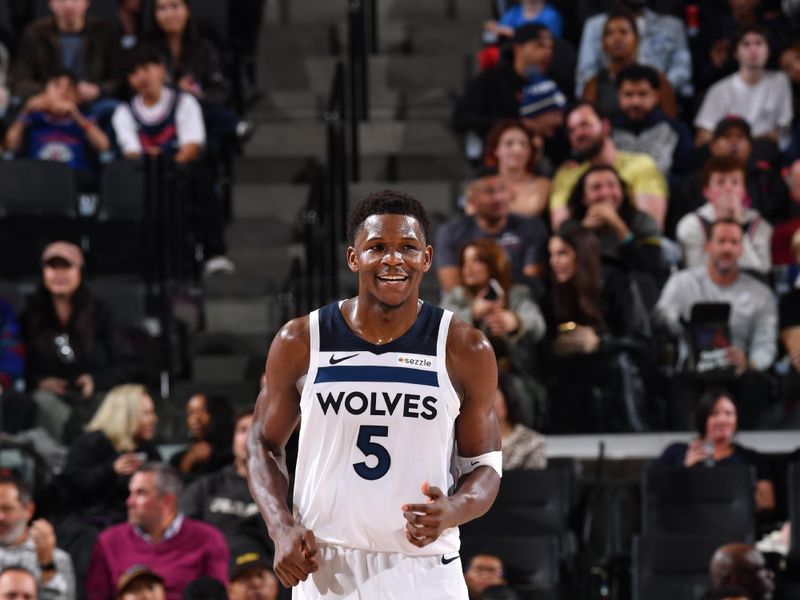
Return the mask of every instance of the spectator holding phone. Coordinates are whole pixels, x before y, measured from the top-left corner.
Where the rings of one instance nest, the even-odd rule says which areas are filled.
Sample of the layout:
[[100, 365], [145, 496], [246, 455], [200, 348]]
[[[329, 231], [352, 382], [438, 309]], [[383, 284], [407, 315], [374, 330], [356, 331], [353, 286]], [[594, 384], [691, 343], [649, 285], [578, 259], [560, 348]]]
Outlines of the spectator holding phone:
[[160, 461], [161, 457], [153, 441], [157, 419], [152, 399], [142, 385], [127, 384], [114, 387], [107, 395], [83, 434], [70, 447], [65, 466], [60, 478], [71, 505], [80, 508], [83, 514], [100, 527], [122, 521], [126, 518], [125, 501], [127, 497], [129, 477], [145, 462]]
[[459, 256], [460, 284], [443, 296], [441, 306], [451, 310], [464, 321], [475, 325], [489, 337], [499, 361], [512, 359], [522, 341], [536, 342], [543, 338], [545, 331], [544, 319], [527, 286], [521, 285], [512, 285], [510, 261], [501, 247], [490, 238], [471, 240], [462, 248]]

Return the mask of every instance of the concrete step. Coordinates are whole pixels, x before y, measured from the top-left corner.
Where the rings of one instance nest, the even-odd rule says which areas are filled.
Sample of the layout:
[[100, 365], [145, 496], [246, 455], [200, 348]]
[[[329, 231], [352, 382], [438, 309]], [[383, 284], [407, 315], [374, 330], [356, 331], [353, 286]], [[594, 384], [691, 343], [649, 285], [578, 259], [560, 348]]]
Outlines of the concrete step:
[[192, 357], [192, 380], [197, 382], [237, 383], [243, 380], [252, 363], [252, 357], [248, 354], [236, 354], [232, 355], [201, 355]]
[[226, 298], [209, 298], [206, 303], [207, 331], [212, 332], [223, 332], [237, 334], [252, 334], [258, 332], [268, 332], [275, 331], [281, 324], [281, 313], [277, 296], [267, 295], [247, 298], [230, 297]]
[[274, 218], [286, 223], [294, 224], [299, 210], [303, 209], [307, 203], [310, 186], [306, 184], [267, 184], [241, 183], [234, 186], [234, 219], [253, 219]]
[[399, 18], [416, 21], [426, 21], [432, 19], [441, 19], [450, 22], [472, 22], [479, 23], [491, 17], [491, 3], [474, 0], [431, 0], [425, 1], [403, 0], [382, 0], [379, 2], [380, 16], [384, 19], [395, 19]]
[[[463, 67], [464, 58], [462, 53], [443, 54], [438, 53], [421, 55], [380, 55], [370, 56], [368, 60], [368, 81], [370, 89], [417, 90], [424, 90], [431, 87], [459, 90], [463, 87], [464, 77]], [[309, 89], [320, 94], [328, 94], [337, 61], [337, 57], [313, 56], [304, 59], [304, 66], [309, 76], [308, 81]]]

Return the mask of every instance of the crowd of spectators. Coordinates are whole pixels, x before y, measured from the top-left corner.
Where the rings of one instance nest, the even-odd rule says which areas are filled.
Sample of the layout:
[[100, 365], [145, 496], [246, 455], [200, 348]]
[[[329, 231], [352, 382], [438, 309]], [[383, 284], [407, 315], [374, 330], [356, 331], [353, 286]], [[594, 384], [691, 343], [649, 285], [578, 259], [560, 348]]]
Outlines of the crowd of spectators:
[[[476, 172], [465, 193], [465, 215], [444, 224], [437, 234], [435, 260], [444, 303], [471, 308], [463, 316], [486, 330], [486, 283], [470, 289], [475, 238], [489, 238], [509, 255], [512, 280], [499, 287], [527, 286], [546, 321], [517, 360], [500, 360], [513, 377], [533, 378], [544, 387], [548, 400], [535, 406], [547, 412], [530, 422], [551, 432], [593, 429], [641, 430], [682, 428], [693, 420], [696, 403], [715, 375], [734, 390], [743, 429], [788, 425], [798, 406], [792, 351], [786, 344], [790, 315], [778, 320], [778, 305], [790, 306], [797, 280], [791, 248], [792, 237], [800, 224], [800, 137], [795, 110], [800, 72], [796, 22], [774, 2], [672, 2], [664, 15], [648, 0], [605, 2], [607, 11], [571, 19], [584, 11], [553, 2], [497, 2], [498, 18], [483, 25], [477, 75], [468, 82], [453, 111], [452, 125], [465, 139], [466, 156]], [[511, 339], [530, 332], [511, 305], [519, 295], [502, 294], [493, 313], [503, 315]], [[607, 390], [626, 389], [635, 383], [634, 411], [624, 411]], [[576, 423], [574, 406], [593, 405], [585, 423]], [[577, 59], [570, 77], [563, 77], [571, 48]]]
[[102, 170], [114, 160], [139, 160], [142, 155], [162, 155], [178, 164], [192, 188], [191, 224], [202, 244], [206, 273], [233, 272], [234, 264], [227, 258], [223, 230], [230, 160], [253, 133], [253, 123], [243, 117], [248, 99], [254, 98], [254, 54], [263, 0], [230, 1], [230, 31], [220, 31], [219, 24], [196, 18], [187, 0], [121, 0], [112, 21], [91, 12], [89, 0], [49, 0], [45, 12], [37, 2], [10, 2], [0, 21], [0, 150], [6, 159], [23, 158], [64, 162], [75, 171], [78, 189], [85, 193], [99, 192]]

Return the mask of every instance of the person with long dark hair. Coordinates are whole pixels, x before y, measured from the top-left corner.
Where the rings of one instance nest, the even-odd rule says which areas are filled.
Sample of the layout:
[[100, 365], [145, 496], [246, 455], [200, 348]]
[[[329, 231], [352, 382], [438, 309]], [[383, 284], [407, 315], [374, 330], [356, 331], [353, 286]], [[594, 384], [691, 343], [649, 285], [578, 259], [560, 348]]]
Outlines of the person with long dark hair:
[[167, 69], [173, 84], [183, 91], [194, 95], [201, 103], [209, 136], [209, 152], [216, 154], [226, 144], [234, 141], [238, 135], [240, 139], [248, 137], [253, 127], [252, 123], [240, 120], [229, 107], [232, 87], [225, 71], [223, 53], [221, 46], [222, 40], [213, 40], [210, 35], [201, 31], [191, 12], [189, 0], [154, 0], [151, 14], [153, 30], [148, 42], [157, 45], [167, 56]]
[[42, 255], [42, 280], [38, 288], [28, 299], [20, 320], [27, 354], [26, 375], [28, 389], [32, 391], [38, 408], [36, 422], [43, 427], [57, 440], [62, 440], [65, 425], [76, 406], [82, 407], [81, 412], [88, 408], [87, 418], [93, 413], [91, 402], [96, 392], [110, 389], [117, 379], [115, 360], [119, 347], [111, 312], [107, 305], [91, 295], [83, 276], [84, 258], [79, 246], [59, 240], [47, 246]]
[[186, 404], [186, 421], [188, 434], [192, 441], [188, 448], [174, 455], [170, 463], [180, 471], [185, 483], [189, 483], [201, 475], [218, 471], [229, 464], [233, 458], [231, 449], [233, 433], [233, 416], [230, 404], [225, 397], [213, 394], [198, 393], [191, 396]]
[[649, 336], [649, 318], [632, 284], [616, 275], [605, 279], [601, 267], [600, 242], [592, 231], [578, 225], [566, 223], [549, 241], [551, 275], [549, 297], [543, 304], [549, 334], [543, 351], [551, 403], [552, 424], [555, 429], [615, 429], [630, 426], [621, 411], [610, 410], [603, 397], [620, 382], [619, 348], [619, 339], [644, 340]]
[[578, 180], [571, 193], [567, 204], [569, 216], [566, 222], [569, 226], [579, 225], [595, 233], [600, 243], [604, 266], [613, 265], [656, 276], [662, 269], [662, 258], [659, 226], [651, 216], [636, 208], [631, 199], [627, 186], [613, 166], [600, 164], [591, 166]]

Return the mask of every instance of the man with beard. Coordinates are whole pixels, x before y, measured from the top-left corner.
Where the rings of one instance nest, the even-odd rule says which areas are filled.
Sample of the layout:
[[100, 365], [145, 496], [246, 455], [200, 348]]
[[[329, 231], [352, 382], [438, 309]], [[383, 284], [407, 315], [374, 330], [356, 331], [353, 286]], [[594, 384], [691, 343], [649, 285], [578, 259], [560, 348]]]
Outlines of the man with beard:
[[[639, 62], [653, 67], [665, 74], [673, 89], [682, 96], [690, 96], [692, 92], [692, 64], [684, 24], [676, 17], [659, 14], [647, 8], [648, 0], [621, 0], [621, 4], [632, 12], [636, 20], [640, 35], [638, 54]], [[605, 56], [602, 50], [602, 37], [607, 13], [602, 13], [587, 19], [584, 25], [578, 55], [576, 74], [576, 98], [581, 96], [585, 85], [604, 65]]]
[[455, 218], [444, 223], [437, 232], [436, 243], [437, 252], [436, 272], [442, 292], [449, 291], [460, 282], [459, 256], [462, 246], [475, 239], [490, 238], [505, 250], [510, 260], [514, 281], [518, 283], [543, 275], [546, 259], [547, 231], [543, 222], [537, 217], [524, 217], [509, 212], [510, 192], [500, 176], [488, 176], [472, 181], [467, 190], [467, 202], [472, 214]]
[[662, 228], [667, 208], [667, 188], [666, 181], [651, 157], [645, 154], [619, 151], [610, 136], [611, 127], [608, 120], [601, 118], [594, 106], [583, 101], [571, 108], [565, 119], [567, 131], [574, 158], [579, 164], [565, 165], [558, 169], [554, 176], [549, 204], [552, 227], [555, 232], [568, 215], [567, 202], [575, 184], [591, 165], [607, 164], [614, 167], [628, 187], [636, 208], [650, 215]]
[[688, 322], [694, 306], [700, 303], [726, 303], [730, 305], [730, 314], [727, 325], [729, 345], [725, 349], [725, 358], [734, 373], [734, 379], [729, 382], [737, 400], [740, 428], [751, 428], [756, 424], [758, 415], [768, 398], [764, 391], [770, 387], [764, 373], [772, 365], [777, 353], [777, 306], [772, 290], [755, 278], [740, 270], [739, 263], [743, 250], [743, 229], [741, 224], [733, 218], [721, 218], [711, 223], [705, 247], [706, 264], [674, 273], [666, 283], [654, 310], [656, 320], [677, 336], [683, 334], [683, 322]]
[[665, 114], [659, 106], [659, 92], [661, 81], [658, 71], [649, 66], [635, 64], [627, 66], [618, 73], [616, 82], [619, 109], [611, 115], [612, 141], [621, 151], [646, 153], [652, 157], [665, 177], [670, 177], [691, 171], [694, 166], [693, 161], [694, 148], [691, 132], [684, 123]]
[[29, 524], [35, 510], [30, 490], [22, 483], [11, 477], [3, 476], [0, 480], [0, 569], [17, 566], [29, 571], [36, 578], [42, 597], [50, 599], [75, 599], [75, 581], [72, 563], [68, 554], [56, 546], [56, 538], [52, 525], [43, 519], [38, 519]]

